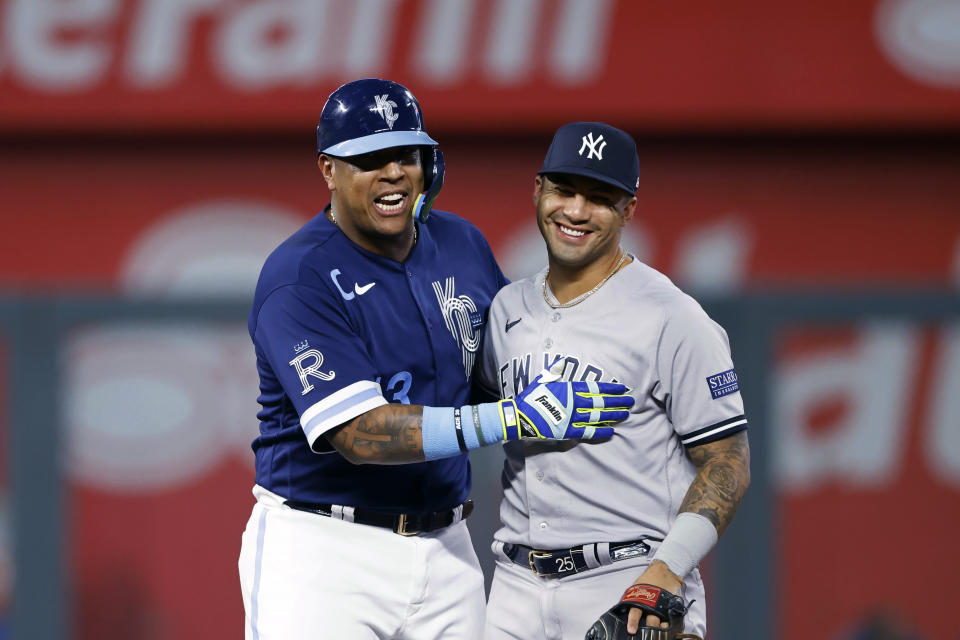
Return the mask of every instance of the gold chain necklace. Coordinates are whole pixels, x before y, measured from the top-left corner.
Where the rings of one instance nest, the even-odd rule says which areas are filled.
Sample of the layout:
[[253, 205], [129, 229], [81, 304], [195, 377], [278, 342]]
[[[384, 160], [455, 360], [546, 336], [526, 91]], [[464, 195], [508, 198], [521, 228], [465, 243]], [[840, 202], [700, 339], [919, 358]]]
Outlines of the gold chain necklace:
[[551, 308], [556, 309], [568, 308], [578, 304], [594, 293], [610, 279], [622, 266], [625, 262], [629, 254], [621, 249], [619, 250], [621, 257], [611, 272], [599, 282], [591, 289], [566, 303], [554, 303], [550, 298], [547, 291], [547, 281], [549, 274], [549, 267], [544, 278], [542, 292], [544, 299]]
[[[332, 205], [329, 210], [331, 219], [334, 224], [339, 228], [339, 224], [337, 221]], [[418, 239], [418, 232], [416, 223], [414, 223], [413, 228], [413, 244], [416, 244]]]

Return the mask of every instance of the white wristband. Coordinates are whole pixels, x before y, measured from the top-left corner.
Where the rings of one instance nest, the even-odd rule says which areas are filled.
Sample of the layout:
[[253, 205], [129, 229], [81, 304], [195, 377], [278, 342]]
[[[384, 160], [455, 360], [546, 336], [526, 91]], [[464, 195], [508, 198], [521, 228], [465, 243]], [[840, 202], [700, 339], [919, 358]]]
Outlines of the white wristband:
[[665, 562], [671, 571], [682, 579], [697, 566], [718, 540], [718, 531], [710, 520], [703, 516], [689, 512], [682, 512], [677, 517], [668, 534], [651, 559]]

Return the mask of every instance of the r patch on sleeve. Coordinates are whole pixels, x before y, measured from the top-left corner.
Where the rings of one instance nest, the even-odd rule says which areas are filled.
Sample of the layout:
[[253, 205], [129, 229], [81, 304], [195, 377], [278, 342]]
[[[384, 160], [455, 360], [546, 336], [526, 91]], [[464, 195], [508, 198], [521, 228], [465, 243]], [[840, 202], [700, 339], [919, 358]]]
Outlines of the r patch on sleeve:
[[706, 378], [711, 395], [713, 399], [717, 399], [735, 392], [739, 391], [738, 377], [733, 368], [726, 371], [710, 376]]

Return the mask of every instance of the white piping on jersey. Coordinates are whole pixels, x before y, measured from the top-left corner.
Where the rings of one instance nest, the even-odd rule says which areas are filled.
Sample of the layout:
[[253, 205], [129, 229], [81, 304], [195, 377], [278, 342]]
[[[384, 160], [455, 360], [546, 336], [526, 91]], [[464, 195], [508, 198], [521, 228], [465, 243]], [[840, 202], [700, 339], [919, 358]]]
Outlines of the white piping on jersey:
[[312, 448], [317, 439], [326, 431], [367, 411], [387, 403], [378, 384], [368, 380], [361, 380], [345, 387], [328, 396], [310, 407], [302, 414], [300, 423]]
[[705, 432], [688, 439], [681, 438], [682, 444], [686, 446], [698, 441], [716, 434], [725, 431], [738, 427], [747, 423], [747, 419], [745, 417], [729, 424], [722, 424], [711, 430]]
[[261, 577], [263, 551], [266, 525], [266, 521], [267, 509], [262, 509], [258, 520], [257, 535], [257, 540], [254, 569], [254, 579], [250, 597], [251, 601], [250, 605], [251, 611], [250, 622], [253, 640], [259, 640], [259, 631], [258, 627], [259, 617], [259, 596]]

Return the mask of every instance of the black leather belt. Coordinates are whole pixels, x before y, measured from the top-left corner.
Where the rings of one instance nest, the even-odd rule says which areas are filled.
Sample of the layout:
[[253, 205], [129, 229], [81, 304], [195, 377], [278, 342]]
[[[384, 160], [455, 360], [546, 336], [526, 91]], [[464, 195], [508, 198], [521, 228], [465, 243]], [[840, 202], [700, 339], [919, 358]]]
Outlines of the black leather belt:
[[646, 537], [637, 540], [615, 543], [593, 543], [562, 550], [539, 550], [519, 544], [503, 543], [503, 550], [506, 556], [517, 565], [530, 569], [539, 577], [564, 577], [619, 561], [648, 555], [651, 549], [647, 542], [662, 542], [659, 538]]
[[438, 530], [465, 519], [472, 513], [473, 507], [472, 499], [453, 509], [443, 511], [406, 514], [391, 514], [369, 509], [346, 507], [321, 503], [309, 503], [291, 500], [286, 500], [284, 504], [293, 509], [367, 525], [387, 528], [400, 535], [411, 536]]

